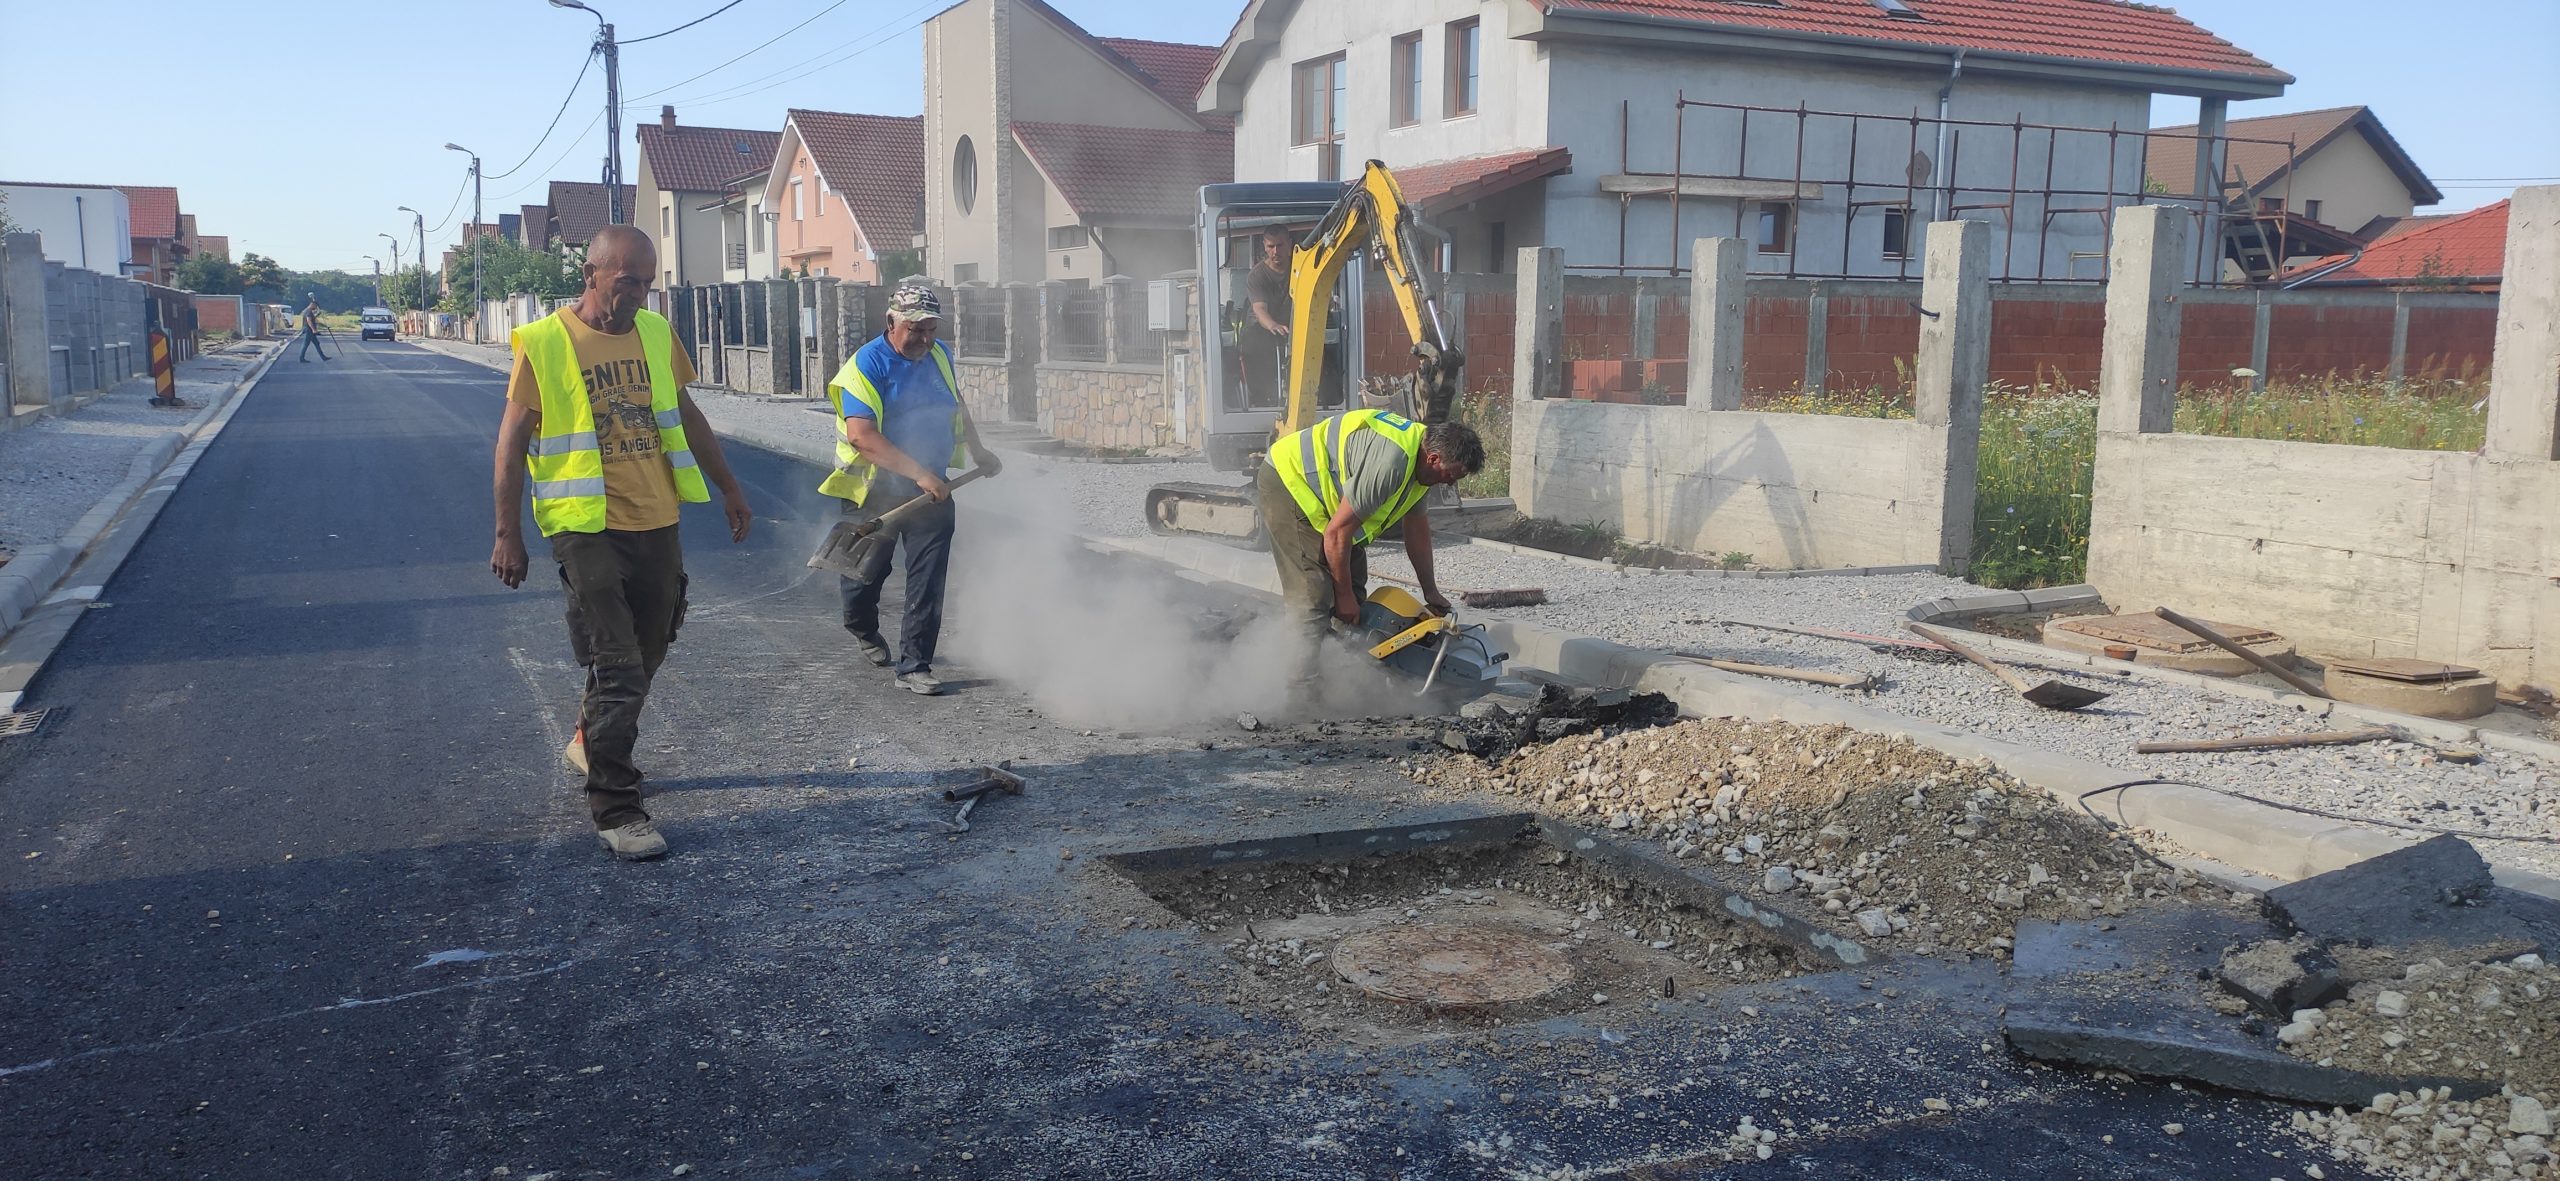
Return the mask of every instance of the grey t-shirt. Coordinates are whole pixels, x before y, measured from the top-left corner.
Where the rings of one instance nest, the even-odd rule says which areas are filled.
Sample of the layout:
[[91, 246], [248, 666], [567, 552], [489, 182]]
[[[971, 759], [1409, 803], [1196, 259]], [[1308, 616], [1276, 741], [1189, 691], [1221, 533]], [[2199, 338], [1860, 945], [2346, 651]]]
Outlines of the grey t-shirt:
[[1403, 486], [1408, 466], [1407, 456], [1392, 438], [1372, 430], [1355, 430], [1343, 443], [1343, 463], [1342, 482], [1345, 499], [1354, 506], [1354, 522], [1363, 521], [1392, 499]]

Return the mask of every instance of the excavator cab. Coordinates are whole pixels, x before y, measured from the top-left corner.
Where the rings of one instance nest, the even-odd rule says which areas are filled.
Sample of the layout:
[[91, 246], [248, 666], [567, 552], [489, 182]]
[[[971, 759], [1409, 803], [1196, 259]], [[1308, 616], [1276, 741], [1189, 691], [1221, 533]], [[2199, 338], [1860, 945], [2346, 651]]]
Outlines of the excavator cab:
[[[1341, 199], [1348, 186], [1333, 182], [1267, 182], [1214, 185], [1202, 189], [1199, 216], [1202, 310], [1217, 331], [1203, 334], [1203, 364], [1211, 394], [1205, 455], [1216, 471], [1247, 472], [1262, 453], [1287, 405], [1287, 368], [1294, 343], [1260, 331], [1251, 309], [1251, 275], [1261, 256], [1260, 237], [1267, 227], [1278, 225], [1302, 241]], [[1360, 307], [1362, 268], [1348, 268], [1332, 295], [1316, 402], [1323, 414], [1340, 413], [1348, 392], [1360, 387], [1363, 317], [1350, 312]]]

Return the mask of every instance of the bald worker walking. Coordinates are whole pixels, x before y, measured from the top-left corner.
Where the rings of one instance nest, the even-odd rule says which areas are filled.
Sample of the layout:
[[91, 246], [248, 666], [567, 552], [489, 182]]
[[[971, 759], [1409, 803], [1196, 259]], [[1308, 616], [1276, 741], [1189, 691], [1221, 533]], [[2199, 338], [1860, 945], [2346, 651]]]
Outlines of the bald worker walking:
[[495, 454], [496, 541], [490, 568], [509, 589], [522, 585], [530, 563], [519, 520], [529, 482], [535, 523], [548, 540], [566, 594], [569, 642], [588, 675], [578, 732], [566, 755], [584, 774], [585, 797], [602, 845], [626, 861], [662, 856], [668, 845], [642, 806], [633, 751], [646, 695], [683, 618], [686, 583], [677, 525], [681, 502], [705, 502], [717, 487], [733, 542], [746, 538], [753, 517], [706, 421], [685, 390], [696, 374], [665, 319], [642, 306], [657, 273], [656, 251], [644, 232], [622, 224], [599, 230], [588, 247], [584, 291], [576, 303], [512, 333], [515, 362]]

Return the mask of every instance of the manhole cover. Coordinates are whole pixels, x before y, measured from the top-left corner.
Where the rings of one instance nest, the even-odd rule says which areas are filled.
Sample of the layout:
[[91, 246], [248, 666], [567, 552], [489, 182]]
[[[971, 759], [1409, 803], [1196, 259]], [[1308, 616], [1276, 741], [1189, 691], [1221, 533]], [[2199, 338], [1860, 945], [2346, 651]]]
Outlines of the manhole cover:
[[1423, 925], [1393, 926], [1345, 938], [1336, 945], [1332, 962], [1344, 981], [1374, 995], [1399, 1001], [1436, 1006], [1492, 1005], [1529, 1000], [1561, 987], [1573, 977], [1571, 962], [1529, 933], [1474, 925]]

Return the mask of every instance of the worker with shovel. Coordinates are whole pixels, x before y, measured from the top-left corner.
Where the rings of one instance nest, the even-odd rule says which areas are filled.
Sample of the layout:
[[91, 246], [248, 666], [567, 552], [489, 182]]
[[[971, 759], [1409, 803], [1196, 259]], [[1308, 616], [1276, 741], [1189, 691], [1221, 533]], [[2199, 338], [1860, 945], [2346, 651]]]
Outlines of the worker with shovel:
[[[956, 512], [946, 478], [950, 467], [972, 460], [982, 475], [994, 475], [1002, 465], [980, 439], [960, 398], [949, 352], [937, 339], [943, 319], [939, 297], [927, 286], [902, 286], [891, 295], [884, 332], [857, 351], [828, 384], [841, 427], [834, 468], [819, 489], [845, 501], [844, 515], [859, 520], [880, 519], [885, 531], [863, 551], [853, 572], [840, 575], [842, 622], [866, 660], [876, 667], [891, 667], [894, 657], [879, 629], [879, 601], [895, 548], [904, 547], [907, 570], [902, 635], [894, 661], [897, 686], [922, 695], [939, 695], [944, 686], [932, 673]], [[926, 501], [890, 520], [889, 512], [920, 496]]]

